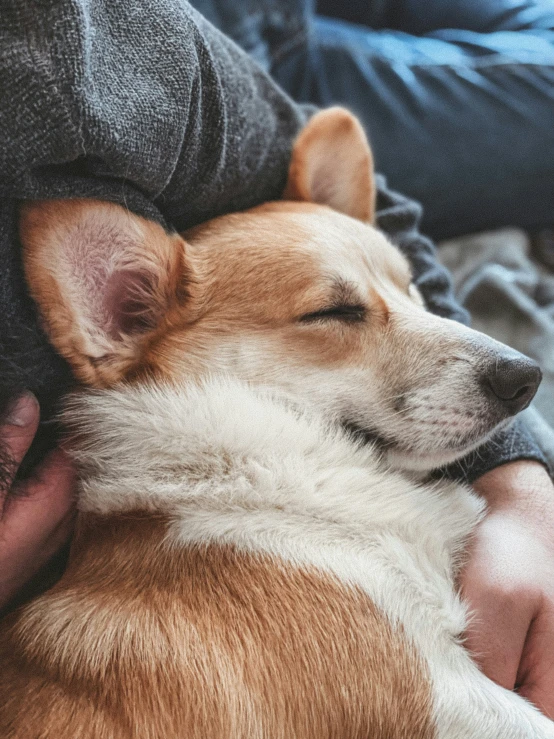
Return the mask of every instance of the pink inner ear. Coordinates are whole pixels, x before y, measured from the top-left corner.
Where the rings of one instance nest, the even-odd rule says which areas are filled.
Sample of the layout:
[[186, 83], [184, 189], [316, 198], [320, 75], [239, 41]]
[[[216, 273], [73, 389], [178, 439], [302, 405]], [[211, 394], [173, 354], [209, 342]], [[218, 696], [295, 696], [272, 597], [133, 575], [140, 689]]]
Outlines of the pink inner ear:
[[340, 186], [341, 171], [345, 163], [337, 157], [336, 146], [327, 141], [325, 147], [319, 142], [312, 145], [312, 153], [307, 165], [307, 178], [310, 201], [325, 205], [331, 205], [337, 197], [337, 191]]
[[107, 331], [111, 338], [118, 339], [122, 334], [133, 335], [154, 328], [155, 324], [153, 287], [150, 275], [142, 270], [122, 270], [114, 273], [109, 278], [105, 290], [103, 312], [108, 321]]
[[326, 205], [335, 203], [339, 198], [338, 185], [331, 172], [324, 170], [315, 173], [312, 185], [312, 198], [315, 203]]

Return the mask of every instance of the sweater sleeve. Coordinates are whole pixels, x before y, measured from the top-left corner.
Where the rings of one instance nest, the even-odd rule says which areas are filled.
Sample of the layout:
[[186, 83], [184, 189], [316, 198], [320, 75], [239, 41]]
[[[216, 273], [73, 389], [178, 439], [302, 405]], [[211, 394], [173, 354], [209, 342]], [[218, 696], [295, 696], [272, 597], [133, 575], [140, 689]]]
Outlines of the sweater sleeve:
[[[419, 289], [429, 310], [437, 315], [469, 324], [469, 314], [457, 302], [453, 293], [452, 283], [448, 272], [438, 261], [435, 248], [431, 241], [418, 232], [422, 209], [419, 204], [389, 189], [383, 176], [377, 176], [377, 190], [378, 188], [376, 223], [402, 251], [411, 263], [415, 283]], [[488, 442], [461, 460], [439, 472], [447, 477], [471, 483], [486, 472], [505, 463], [522, 459], [540, 462], [548, 469], [547, 461], [531, 432], [519, 418], [509, 428], [497, 434]]]
[[221, 214], [241, 210], [279, 197], [284, 188], [293, 140], [313, 108], [294, 103], [250, 57], [183, 0], [137, 0], [133, 2], [69, 0], [45, 3], [40, 0], [2, 0], [0, 79], [0, 127], [4, 141], [0, 149], [0, 197], [22, 198], [94, 196], [124, 202], [152, 217], [152, 202], [166, 221], [181, 230]]

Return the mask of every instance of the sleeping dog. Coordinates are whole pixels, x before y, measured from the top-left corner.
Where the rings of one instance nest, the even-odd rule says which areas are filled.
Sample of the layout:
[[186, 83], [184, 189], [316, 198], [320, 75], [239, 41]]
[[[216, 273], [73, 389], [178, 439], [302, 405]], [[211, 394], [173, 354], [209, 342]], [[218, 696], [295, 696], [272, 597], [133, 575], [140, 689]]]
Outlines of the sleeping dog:
[[27, 278], [51, 341], [89, 391], [75, 394], [64, 415], [81, 473], [78, 523], [67, 572], [56, 587], [10, 616], [1, 630], [0, 729], [5, 739], [323, 739], [554, 739], [554, 725], [522, 698], [492, 683], [477, 668], [461, 643], [467, 612], [454, 587], [464, 548], [483, 512], [482, 501], [460, 484], [416, 482], [430, 470], [457, 459], [479, 445], [529, 404], [540, 382], [540, 371], [530, 360], [472, 330], [426, 312], [403, 255], [372, 227], [374, 191], [371, 154], [361, 127], [352, 115], [337, 107], [314, 116], [296, 141], [284, 200], [215, 219], [178, 237], [112, 204], [84, 200], [32, 203], [23, 208], [21, 228]]

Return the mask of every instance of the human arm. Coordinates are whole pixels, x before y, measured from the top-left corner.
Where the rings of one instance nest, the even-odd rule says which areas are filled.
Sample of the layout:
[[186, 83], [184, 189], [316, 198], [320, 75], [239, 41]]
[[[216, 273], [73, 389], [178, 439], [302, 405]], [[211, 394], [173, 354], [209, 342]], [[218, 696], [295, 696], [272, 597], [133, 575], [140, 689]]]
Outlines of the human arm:
[[466, 644], [485, 673], [494, 680], [508, 689], [515, 689], [529, 699], [547, 715], [554, 720], [554, 487], [544, 467], [534, 462], [519, 461], [500, 466], [481, 476], [474, 484], [476, 490], [487, 501], [488, 511], [471, 544], [469, 560], [461, 579], [463, 593], [474, 614], [468, 630]]
[[0, 152], [0, 196], [12, 198], [93, 197], [115, 200], [146, 216], [162, 218], [180, 231], [222, 213], [241, 210], [279, 197], [285, 185], [293, 140], [313, 108], [295, 104], [246, 53], [208, 22], [184, 0], [121, 2], [66, 0], [45, 4], [36, 0], [7, 0], [3, 3], [0, 42], [6, 53], [0, 62], [0, 87], [5, 93], [0, 104], [0, 126], [5, 140]]

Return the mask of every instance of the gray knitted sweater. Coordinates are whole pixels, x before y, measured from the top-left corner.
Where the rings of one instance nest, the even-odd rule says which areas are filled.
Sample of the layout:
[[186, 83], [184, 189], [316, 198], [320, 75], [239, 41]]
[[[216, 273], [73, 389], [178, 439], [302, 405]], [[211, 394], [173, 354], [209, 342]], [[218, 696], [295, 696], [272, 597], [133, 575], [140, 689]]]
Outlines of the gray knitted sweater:
[[[246, 54], [182, 0], [0, 0], [0, 253], [3, 267], [0, 277], [0, 413], [14, 393], [26, 387], [36, 393], [42, 406], [42, 430], [27, 464], [31, 465], [56, 438], [51, 421], [57, 402], [73, 381], [66, 365], [52, 350], [40, 329], [23, 281], [17, 232], [17, 202], [23, 198], [94, 197], [116, 202], [179, 231], [221, 213], [244, 209], [263, 201], [279, 198], [285, 182], [292, 140], [313, 109], [293, 103]], [[448, 276], [436, 261], [433, 245], [418, 233], [420, 206], [389, 190], [380, 177], [377, 222], [410, 258], [417, 283], [431, 311], [465, 322], [468, 316], [454, 301]], [[544, 460], [533, 439], [520, 423], [456, 468], [453, 474], [471, 479], [506, 461], [523, 458]]]

